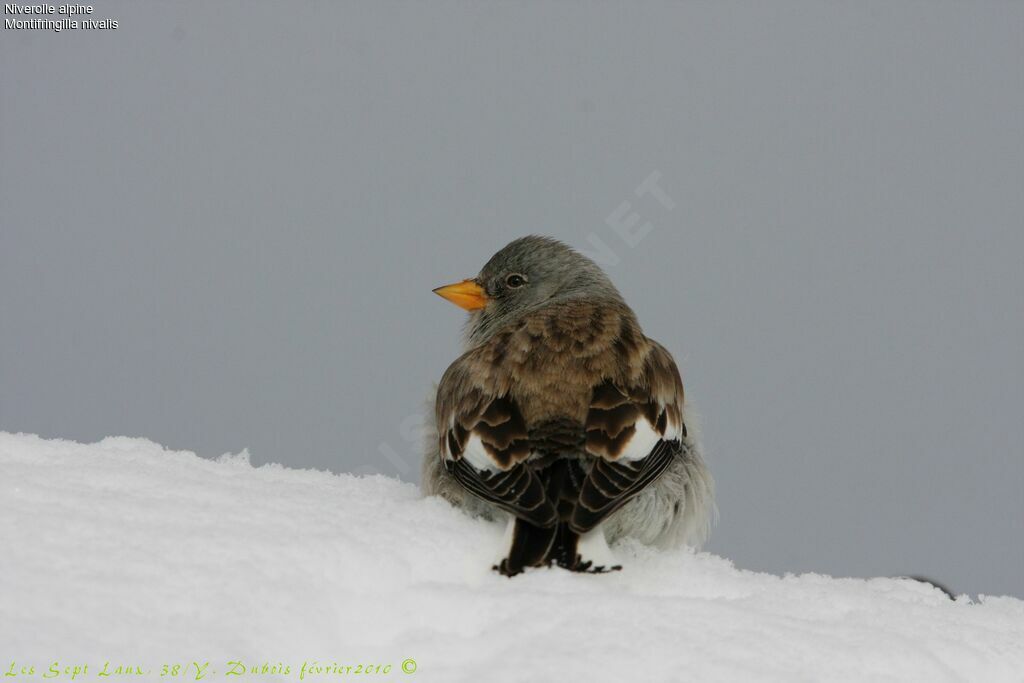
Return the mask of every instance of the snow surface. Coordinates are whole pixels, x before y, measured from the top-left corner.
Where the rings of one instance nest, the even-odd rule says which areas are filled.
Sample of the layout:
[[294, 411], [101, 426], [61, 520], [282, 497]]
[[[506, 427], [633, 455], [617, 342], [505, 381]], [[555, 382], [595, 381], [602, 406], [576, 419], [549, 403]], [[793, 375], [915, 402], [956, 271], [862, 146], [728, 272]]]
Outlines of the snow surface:
[[[305, 673], [302, 680], [540, 681], [555, 680], [604, 681], [1024, 681], [1024, 602], [1010, 597], [950, 600], [930, 586], [904, 579], [837, 579], [819, 575], [781, 577], [738, 570], [727, 560], [705, 553], [661, 552], [629, 543], [614, 549], [625, 571], [595, 576], [541, 568], [510, 580], [488, 570], [503, 530], [499, 525], [468, 518], [439, 499], [422, 499], [414, 485], [379, 476], [359, 477], [275, 466], [251, 467], [246, 453], [213, 461], [165, 449], [147, 440], [118, 437], [90, 445], [0, 432], [0, 668], [35, 666], [36, 676], [5, 677], [4, 681], [40, 680], [52, 664], [91, 666], [77, 681], [118, 680], [95, 676], [103, 662], [141, 666], [145, 674], [120, 680], [161, 680], [162, 665], [178, 663], [196, 680], [190, 661], [209, 662], [203, 680], [299, 681], [302, 664], [392, 664], [388, 674]], [[289, 675], [227, 674], [249, 666], [291, 667]], [[416, 673], [402, 673], [401, 664], [414, 658]]]

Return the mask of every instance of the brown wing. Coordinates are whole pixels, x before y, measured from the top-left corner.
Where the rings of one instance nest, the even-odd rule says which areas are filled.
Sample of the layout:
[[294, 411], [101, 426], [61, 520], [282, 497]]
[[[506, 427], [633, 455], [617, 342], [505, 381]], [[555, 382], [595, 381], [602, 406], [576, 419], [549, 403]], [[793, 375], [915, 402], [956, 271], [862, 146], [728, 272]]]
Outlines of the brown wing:
[[595, 388], [587, 418], [585, 450], [594, 458], [594, 463], [581, 486], [578, 501], [571, 518], [570, 527], [581, 534], [592, 529], [661, 475], [681, 450], [681, 441], [687, 432], [682, 420], [683, 389], [679, 373], [669, 353], [658, 344], [651, 342], [651, 350], [646, 359], [642, 371], [635, 381], [627, 384], [606, 381]]
[[502, 394], [485, 368], [475, 364], [471, 354], [465, 354], [451, 365], [439, 383], [436, 407], [436, 413], [441, 455], [448, 470], [470, 492], [538, 526], [551, 526], [557, 519], [555, 506], [547, 497], [544, 486], [534, 471], [524, 464], [531, 452], [529, 435], [518, 407], [510, 397]]

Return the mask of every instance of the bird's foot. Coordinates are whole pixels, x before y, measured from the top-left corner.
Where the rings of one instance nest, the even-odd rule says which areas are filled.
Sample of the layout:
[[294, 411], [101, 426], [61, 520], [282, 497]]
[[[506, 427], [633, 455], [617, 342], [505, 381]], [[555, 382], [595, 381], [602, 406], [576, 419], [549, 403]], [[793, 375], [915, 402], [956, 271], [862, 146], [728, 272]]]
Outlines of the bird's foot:
[[621, 570], [622, 566], [616, 562], [608, 546], [603, 532], [599, 527], [580, 536], [572, 561], [562, 566], [572, 571], [598, 574]]
[[577, 555], [576, 560], [572, 565], [560, 565], [571, 571], [582, 573], [601, 574], [622, 570], [622, 565], [597, 565], [592, 561], [583, 561], [581, 556]]
[[524, 568], [520, 566], [515, 566], [509, 563], [508, 558], [504, 558], [499, 563], [492, 566], [492, 570], [497, 572], [502, 575], [510, 578], [524, 572]]

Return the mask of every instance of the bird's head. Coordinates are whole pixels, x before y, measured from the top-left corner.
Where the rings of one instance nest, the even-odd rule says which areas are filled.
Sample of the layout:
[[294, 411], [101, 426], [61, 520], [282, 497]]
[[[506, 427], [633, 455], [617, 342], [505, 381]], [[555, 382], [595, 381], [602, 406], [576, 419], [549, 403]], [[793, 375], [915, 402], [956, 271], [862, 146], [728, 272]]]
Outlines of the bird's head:
[[514, 240], [490, 258], [475, 278], [437, 288], [434, 292], [471, 313], [467, 333], [470, 342], [479, 343], [501, 328], [536, 310], [552, 303], [573, 299], [622, 301], [621, 297], [606, 275], [594, 262], [563, 243], [549, 237], [529, 236]]

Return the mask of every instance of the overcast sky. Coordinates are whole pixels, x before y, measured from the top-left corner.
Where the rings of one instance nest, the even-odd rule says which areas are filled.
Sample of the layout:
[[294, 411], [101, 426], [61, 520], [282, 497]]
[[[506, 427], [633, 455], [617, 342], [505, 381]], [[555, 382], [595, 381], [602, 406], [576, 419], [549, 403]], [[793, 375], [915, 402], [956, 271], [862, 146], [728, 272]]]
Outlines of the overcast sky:
[[[418, 416], [432, 385], [458, 353], [463, 313], [432, 294], [431, 288], [473, 274], [504, 243], [527, 232], [553, 235], [600, 257], [649, 334], [672, 350], [703, 419], [707, 458], [718, 482], [721, 519], [709, 547], [745, 568], [858, 576], [924, 573], [960, 591], [1024, 595], [1024, 360], [1024, 3], [452, 3], [98, 2], [93, 17], [118, 19], [116, 31], [2, 30], [0, 53], [0, 429], [89, 441], [112, 435], [142, 436], [208, 457], [249, 447], [254, 461], [418, 478]], [[643, 239], [630, 246], [611, 226], [635, 215]], [[649, 178], [664, 194], [636, 191]]]

